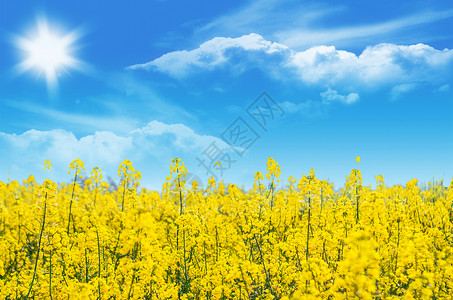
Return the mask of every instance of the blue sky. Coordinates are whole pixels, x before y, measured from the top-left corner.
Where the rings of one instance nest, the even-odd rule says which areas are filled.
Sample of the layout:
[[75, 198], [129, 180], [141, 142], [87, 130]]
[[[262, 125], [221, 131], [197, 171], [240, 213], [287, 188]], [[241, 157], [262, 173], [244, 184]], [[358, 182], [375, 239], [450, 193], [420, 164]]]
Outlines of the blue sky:
[[[87, 173], [95, 166], [102, 167], [105, 177], [117, 178], [117, 166], [127, 157], [143, 175], [142, 185], [159, 190], [168, 173], [171, 157], [182, 157], [189, 171], [197, 175], [205, 184], [210, 173], [227, 182], [250, 186], [256, 171], [265, 172], [267, 157], [272, 156], [281, 166], [283, 179], [293, 176], [299, 179], [313, 167], [320, 178], [333, 181], [337, 187], [342, 186], [359, 155], [365, 184], [373, 184], [375, 175], [382, 174], [388, 184], [403, 184], [414, 177], [423, 182], [443, 178], [449, 183], [453, 176], [453, 7], [452, 1], [275, 1], [136, 1], [128, 4], [118, 1], [0, 1], [0, 180], [22, 180], [32, 173], [40, 180], [45, 176], [61, 181], [70, 181], [66, 168], [75, 157], [85, 161]], [[31, 46], [43, 27], [53, 36], [63, 38], [67, 45], [67, 63], [55, 66], [55, 80], [50, 80], [52, 72], [40, 62], [30, 62]], [[53, 161], [53, 172], [49, 174], [42, 170], [45, 158]], [[222, 162], [223, 170], [214, 167], [214, 158]]]

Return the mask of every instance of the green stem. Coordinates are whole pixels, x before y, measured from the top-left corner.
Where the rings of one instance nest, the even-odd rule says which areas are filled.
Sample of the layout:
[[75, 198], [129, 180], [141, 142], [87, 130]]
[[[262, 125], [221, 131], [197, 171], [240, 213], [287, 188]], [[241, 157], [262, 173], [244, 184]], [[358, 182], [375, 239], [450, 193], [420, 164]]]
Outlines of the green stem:
[[136, 275], [136, 270], [134, 267], [134, 271], [131, 282], [130, 287], [128, 294], [127, 300], [128, 299], [132, 298], [131, 297], [133, 285]]
[[50, 264], [49, 281], [49, 292], [51, 300], [53, 300], [52, 291], [52, 250], [50, 250]]
[[122, 195], [122, 212], [124, 212], [124, 205], [125, 199], [126, 183], [126, 179], [124, 182], [123, 194]]
[[85, 279], [86, 281], [84, 282], [88, 283], [89, 279], [89, 275], [88, 271], [89, 273], [88, 261], [87, 252], [87, 248], [85, 248], [85, 272], [86, 274]]
[[180, 215], [184, 214], [183, 213], [183, 204], [182, 193], [181, 189], [180, 180], [178, 176], [178, 188], [179, 192], [180, 206]]
[[72, 205], [75, 192], [75, 186], [77, 178], [77, 175], [78, 167], [77, 165], [73, 183], [73, 188], [70, 202], [69, 213], [68, 221], [67, 232], [68, 236], [70, 231], [70, 226], [72, 210]]
[[256, 244], [258, 248], [260, 256], [263, 266], [264, 272], [265, 270], [266, 280], [267, 284], [272, 295], [275, 297], [275, 295], [272, 288], [271, 284], [270, 277], [269, 273], [265, 265], [265, 263], [261, 249], [255, 234], [255, 236], [254, 236]]
[[98, 295], [99, 293], [98, 299], [101, 299], [100, 280], [101, 274], [101, 264], [100, 247], [100, 243], [98, 229], [96, 228], [97, 241], [98, 255]]
[[308, 197], [308, 217], [307, 232], [307, 236], [306, 253], [306, 260], [308, 260], [309, 254], [309, 241], [310, 235], [311, 217], [311, 199], [312, 198]]
[[358, 189], [356, 186], [356, 224], [358, 224], [359, 220], [359, 205], [360, 197], [357, 190]]
[[34, 270], [32, 280], [27, 294], [25, 298], [25, 300], [27, 300], [28, 299], [31, 292], [36, 275], [39, 257], [40, 253], [42, 237], [45, 226], [45, 222], [47, 206], [47, 191], [45, 195], [44, 209], [43, 216], [40, 233], [39, 236], [38, 248], [35, 261]]

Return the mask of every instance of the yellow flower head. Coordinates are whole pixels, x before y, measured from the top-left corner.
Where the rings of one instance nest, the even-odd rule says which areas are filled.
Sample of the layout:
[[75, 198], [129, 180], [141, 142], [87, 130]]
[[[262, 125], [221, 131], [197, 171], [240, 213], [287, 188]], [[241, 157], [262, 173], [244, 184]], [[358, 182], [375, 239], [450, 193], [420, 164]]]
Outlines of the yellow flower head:
[[176, 173], [176, 177], [175, 180], [180, 180], [184, 178], [188, 172], [186, 168], [185, 167], [184, 162], [182, 162], [180, 158], [175, 158], [171, 160], [172, 163], [170, 167], [170, 179], [173, 179], [174, 177], [174, 173]]
[[69, 166], [69, 169], [75, 170], [75, 176], [79, 175], [81, 172], [81, 170], [85, 170], [84, 163], [80, 159], [76, 159], [72, 161]]
[[52, 165], [51, 162], [51, 160], [46, 160], [45, 159], [44, 166], [43, 170], [50, 169]]
[[198, 182], [194, 180], [193, 182], [192, 180], [192, 188], [193, 190], [197, 190], [199, 185], [198, 186]]
[[278, 163], [271, 157], [268, 157], [267, 165], [267, 169], [268, 173], [267, 172], [266, 176], [269, 180], [272, 176], [272, 175], [276, 177], [278, 179], [281, 173], [280, 167]]
[[264, 178], [261, 172], [256, 172], [254, 177], [254, 181], [263, 180]]
[[208, 187], [216, 188], [214, 187], [216, 187], [216, 183], [214, 177], [212, 176], [211, 175], [208, 179]]
[[131, 179], [136, 180], [140, 180], [141, 178], [141, 172], [137, 171], [132, 165], [132, 162], [127, 159], [125, 159], [120, 165], [118, 169], [118, 176], [122, 178], [127, 181]]
[[92, 179], [95, 184], [99, 183], [100, 180], [103, 179], [103, 176], [101, 172], [102, 170], [98, 167], [94, 167], [91, 173], [91, 177]]
[[384, 179], [383, 175], [379, 174], [380, 175], [375, 176], [376, 180], [376, 184], [384, 183]]

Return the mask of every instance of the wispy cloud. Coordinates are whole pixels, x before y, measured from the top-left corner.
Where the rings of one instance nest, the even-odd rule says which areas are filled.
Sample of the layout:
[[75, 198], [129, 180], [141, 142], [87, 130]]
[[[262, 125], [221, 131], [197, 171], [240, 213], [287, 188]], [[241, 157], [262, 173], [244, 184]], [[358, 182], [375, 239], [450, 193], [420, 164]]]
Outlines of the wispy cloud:
[[453, 10], [448, 10], [444, 11], [433, 11], [425, 12], [392, 20], [371, 24], [365, 24], [353, 26], [348, 26], [332, 28], [305, 28], [287, 29], [281, 30], [275, 33], [275, 39], [286, 45], [296, 49], [311, 47], [318, 45], [351, 45], [354, 40], [366, 38], [367, 42], [374, 36], [383, 36], [393, 32], [396, 33], [404, 29], [437, 21], [453, 17]]
[[[123, 134], [130, 132], [151, 119], [158, 119], [167, 122], [172, 122], [176, 120], [183, 122], [193, 121], [198, 119], [174, 99], [169, 99], [160, 94], [161, 86], [145, 81], [131, 73], [121, 74], [116, 73], [105, 75], [105, 82], [108, 86], [107, 90], [100, 94], [94, 95], [78, 96], [75, 101], [69, 97], [67, 105], [51, 105], [33, 98], [17, 99], [0, 99], [1, 105], [11, 108], [20, 115], [33, 116], [21, 121], [21, 128], [37, 128], [41, 129], [54, 128], [59, 128], [73, 131], [77, 136], [98, 130], [99, 131], [106, 130]], [[161, 83], [170, 85], [171, 83]]]
[[319, 101], [307, 100], [309, 101], [303, 101], [298, 103], [289, 101], [285, 101], [280, 104], [287, 113], [297, 114], [301, 115], [306, 119], [315, 119], [320, 117], [326, 115], [327, 111], [325, 105], [323, 105], [323, 102]]
[[[124, 108], [128, 102], [132, 101], [136, 104], [135, 107], [139, 107], [141, 112], [145, 112], [149, 117], [149, 113], [152, 112], [155, 119], [162, 119], [166, 121], [171, 121], [175, 119], [179, 120], [182, 118], [186, 120], [188, 119], [192, 120], [197, 118], [180, 105], [166, 98], [159, 93], [159, 88], [164, 87], [176, 88], [176, 85], [167, 81], [163, 83], [150, 83], [134, 76], [129, 76], [132, 74], [123, 74], [111, 80], [113, 89], [114, 87], [119, 92], [124, 93], [125, 98], [116, 105], [119, 110], [124, 113]], [[128, 107], [130, 110], [132, 107]]]
[[126, 132], [131, 130], [138, 125], [138, 121], [136, 120], [120, 116], [111, 116], [105, 117], [97, 115], [80, 114], [61, 111], [59, 110], [34, 104], [30, 102], [4, 101], [6, 105], [20, 110], [43, 116], [52, 121], [59, 121], [60, 124], [71, 124], [80, 126], [92, 130], [104, 130], [108, 129], [117, 132]]
[[347, 20], [339, 24], [326, 20], [333, 15], [342, 16], [353, 15], [357, 13], [354, 8], [344, 5], [305, 1], [299, 2], [288, 0], [279, 1], [275, 0], [260, 0], [256, 1], [250, 1], [223, 15], [217, 17], [195, 31], [197, 34], [207, 32], [211, 35], [236, 36], [255, 32], [298, 50], [304, 50], [313, 46], [328, 45], [355, 47], [362, 47], [371, 43], [380, 37], [382, 42], [393, 41], [400, 43], [412, 43], [417, 42], [421, 39], [412, 40], [406, 35], [400, 35], [404, 30], [418, 28], [417, 32], [411, 34], [412, 39], [417, 37], [427, 41], [431, 40], [432, 34], [426, 32], [424, 25], [453, 17], [453, 9], [439, 10], [427, 8], [423, 10], [416, 11], [394, 18], [384, 16], [381, 20], [351, 24]]
[[276, 28], [295, 28], [305, 27], [312, 22], [319, 19], [336, 12], [342, 11], [346, 7], [339, 5], [324, 5], [320, 3], [299, 2], [284, 0], [259, 0], [257, 1], [249, 1], [235, 10], [220, 16], [214, 19], [207, 24], [199, 28], [196, 32], [209, 32], [210, 34], [225, 35], [243, 35], [252, 32], [259, 32], [266, 35], [273, 36]]
[[440, 88], [435, 89], [435, 92], [440, 93], [444, 93], [450, 91], [451, 85], [449, 84], [445, 84], [439, 87]]
[[403, 83], [405, 84], [401, 84], [394, 86], [391, 90], [390, 94], [391, 96], [391, 100], [396, 100], [402, 96], [403, 95], [412, 91], [416, 88], [417, 85], [414, 83]]

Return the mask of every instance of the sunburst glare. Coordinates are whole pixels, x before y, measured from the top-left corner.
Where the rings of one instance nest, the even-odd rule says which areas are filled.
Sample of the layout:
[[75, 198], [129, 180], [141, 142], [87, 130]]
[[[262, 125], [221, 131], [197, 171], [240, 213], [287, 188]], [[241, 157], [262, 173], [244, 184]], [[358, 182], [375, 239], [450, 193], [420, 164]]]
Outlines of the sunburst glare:
[[47, 83], [48, 91], [54, 91], [58, 86], [58, 78], [63, 71], [67, 73], [70, 68], [80, 68], [80, 63], [77, 59], [73, 57], [74, 47], [74, 43], [79, 37], [76, 31], [64, 34], [62, 34], [54, 28], [49, 27], [47, 20], [43, 18], [38, 21], [36, 31], [28, 37], [19, 37], [16, 42], [18, 47], [24, 52], [24, 60], [18, 65], [20, 72], [35, 71], [38, 77], [44, 74]]

